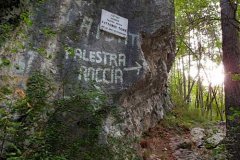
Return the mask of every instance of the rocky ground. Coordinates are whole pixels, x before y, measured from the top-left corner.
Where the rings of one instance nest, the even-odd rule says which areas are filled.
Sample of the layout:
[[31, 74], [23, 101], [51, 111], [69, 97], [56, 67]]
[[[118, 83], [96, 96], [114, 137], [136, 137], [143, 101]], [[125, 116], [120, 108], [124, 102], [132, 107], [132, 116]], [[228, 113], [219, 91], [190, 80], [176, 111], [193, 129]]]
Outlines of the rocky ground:
[[204, 127], [199, 127], [195, 126], [191, 128], [179, 125], [175, 125], [171, 127], [171, 125], [167, 126], [165, 121], [161, 121], [155, 128], [151, 128], [144, 136], [140, 144], [142, 149], [142, 153], [144, 160], [224, 160], [226, 159], [222, 142], [225, 136], [225, 122], [216, 122], [211, 124]]

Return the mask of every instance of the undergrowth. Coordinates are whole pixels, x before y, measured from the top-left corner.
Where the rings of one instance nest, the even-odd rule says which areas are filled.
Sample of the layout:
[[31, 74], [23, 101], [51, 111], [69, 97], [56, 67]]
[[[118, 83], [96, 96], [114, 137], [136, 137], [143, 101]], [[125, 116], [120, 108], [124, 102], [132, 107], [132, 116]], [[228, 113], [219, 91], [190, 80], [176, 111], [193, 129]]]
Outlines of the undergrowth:
[[[10, 86], [0, 86], [0, 94], [6, 97], [0, 100], [0, 127], [0, 159], [13, 160], [111, 160], [138, 159], [132, 146], [135, 140], [128, 137], [119, 138], [113, 137], [107, 135], [107, 140], [101, 142], [99, 137], [103, 134], [102, 130], [103, 124], [108, 115], [114, 113], [114, 116], [117, 116], [116, 107], [110, 105], [107, 101], [108, 98], [104, 92], [91, 86], [87, 89], [81, 89], [69, 97], [65, 97], [54, 100], [54, 94], [55, 89], [51, 79], [40, 72], [34, 72], [29, 78], [27, 82], [27, 89], [23, 90], [19, 89], [13, 92]], [[16, 93], [20, 96], [15, 101], [9, 97], [16, 98]]]
[[184, 130], [189, 130], [192, 128], [197, 126], [200, 127], [208, 126], [211, 123], [213, 123], [213, 121], [211, 121], [205, 117], [201, 115], [201, 114], [198, 109], [192, 109], [187, 106], [188, 107], [182, 106], [176, 106], [171, 112], [167, 113], [167, 114], [164, 119], [163, 122], [164, 125], [169, 128]]
[[216, 122], [220, 120], [219, 117], [218, 117], [214, 115], [212, 116], [208, 116], [203, 109], [204, 108], [196, 108], [194, 102], [184, 100], [184, 99], [181, 94], [178, 93], [178, 90], [172, 86], [171, 87], [171, 96], [172, 100], [175, 105], [175, 106], [172, 111], [167, 114], [165, 118], [164, 123], [168, 126], [177, 127], [182, 127], [188, 129], [190, 129], [197, 126], [199, 127], [203, 127], [203, 128], [215, 123]]

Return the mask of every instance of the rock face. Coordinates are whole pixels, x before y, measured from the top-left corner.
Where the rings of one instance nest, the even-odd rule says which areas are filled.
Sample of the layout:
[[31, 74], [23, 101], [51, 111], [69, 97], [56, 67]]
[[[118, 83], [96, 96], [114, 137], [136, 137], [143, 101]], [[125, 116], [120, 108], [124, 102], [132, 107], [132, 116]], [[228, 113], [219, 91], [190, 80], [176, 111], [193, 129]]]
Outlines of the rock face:
[[199, 148], [203, 145], [204, 141], [205, 136], [206, 138], [205, 130], [202, 128], [196, 127], [198, 128], [193, 128], [191, 131], [192, 140], [195, 144], [196, 142], [196, 144]]
[[[28, 37], [19, 35], [18, 38], [24, 47], [20, 48], [13, 56], [12, 51], [6, 51], [6, 48], [14, 46], [15, 42], [6, 43], [1, 52], [1, 59], [6, 58], [11, 60], [11, 67], [1, 68], [1, 76], [10, 75], [15, 86], [24, 89], [27, 77], [34, 71], [39, 70], [53, 77], [59, 88], [57, 96], [67, 97], [74, 94], [81, 86], [86, 86], [91, 83], [98, 88], [110, 94], [111, 103], [120, 109], [123, 122], [117, 124], [113, 124], [113, 117], [109, 115], [104, 124], [104, 133], [119, 136], [130, 134], [131, 135], [141, 135], [142, 132], [155, 125], [163, 116], [166, 111], [172, 107], [168, 94], [168, 89], [167, 82], [168, 74], [175, 56], [174, 53], [175, 44], [174, 33], [174, 8], [172, 0], [60, 0], [46, 0], [34, 6], [30, 16], [33, 22], [31, 27], [27, 30]], [[128, 30], [126, 38], [109, 33], [100, 29], [101, 17], [102, 9], [128, 19]]]

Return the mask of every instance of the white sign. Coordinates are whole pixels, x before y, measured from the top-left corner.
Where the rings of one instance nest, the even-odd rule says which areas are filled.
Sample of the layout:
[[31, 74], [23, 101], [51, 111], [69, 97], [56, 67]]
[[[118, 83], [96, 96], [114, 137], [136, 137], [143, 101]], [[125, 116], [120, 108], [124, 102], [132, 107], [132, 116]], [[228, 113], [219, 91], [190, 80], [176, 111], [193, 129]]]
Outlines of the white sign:
[[128, 26], [128, 19], [122, 17], [113, 13], [107, 11], [103, 9], [102, 10], [102, 14], [101, 18], [100, 29], [108, 32], [122, 37], [127, 38]]

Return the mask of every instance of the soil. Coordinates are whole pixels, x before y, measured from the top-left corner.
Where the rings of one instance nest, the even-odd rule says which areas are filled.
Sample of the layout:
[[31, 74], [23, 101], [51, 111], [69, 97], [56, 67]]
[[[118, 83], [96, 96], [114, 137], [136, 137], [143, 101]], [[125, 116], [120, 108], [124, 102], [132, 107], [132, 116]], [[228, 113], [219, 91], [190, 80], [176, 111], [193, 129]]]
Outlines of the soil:
[[176, 160], [173, 155], [174, 151], [172, 147], [170, 145], [171, 139], [173, 139], [175, 137], [180, 135], [182, 137], [188, 137], [189, 135], [189, 130], [180, 128], [181, 127], [174, 128], [170, 128], [163, 125], [163, 122], [161, 122], [154, 128], [149, 129], [149, 131], [144, 134], [143, 138], [140, 143], [142, 150], [143, 159], [146, 160]]
[[[144, 160], [202, 160], [219, 159], [212, 156], [213, 153], [211, 149], [207, 149], [204, 145], [204, 143], [200, 145], [194, 141], [189, 129], [185, 127], [181, 126], [177, 126], [171, 127], [164, 125], [164, 121], [161, 121], [156, 127], [149, 129], [149, 131], [145, 133], [141, 141], [140, 140], [141, 152]], [[219, 128], [220, 130], [225, 131], [225, 125], [217, 124], [215, 127]]]

